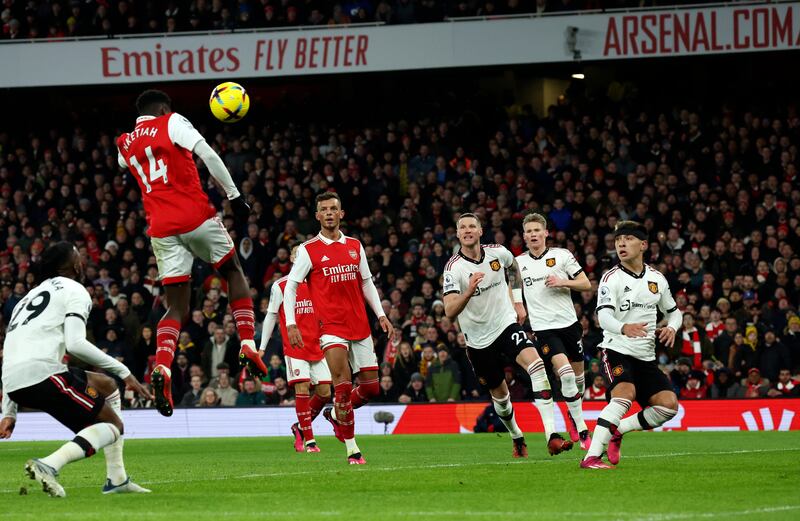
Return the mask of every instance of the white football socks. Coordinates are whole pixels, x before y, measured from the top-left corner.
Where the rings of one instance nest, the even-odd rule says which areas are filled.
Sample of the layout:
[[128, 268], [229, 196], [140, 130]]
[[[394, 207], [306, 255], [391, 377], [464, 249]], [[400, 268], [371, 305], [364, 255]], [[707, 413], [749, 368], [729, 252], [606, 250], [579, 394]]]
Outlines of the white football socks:
[[582, 415], [582, 396], [576, 384], [576, 376], [571, 366], [568, 364], [557, 370], [561, 383], [561, 388], [562, 394], [566, 402], [570, 414], [575, 422], [578, 432], [582, 432], [588, 429]]
[[659, 427], [677, 415], [678, 411], [661, 406], [656, 406], [647, 407], [638, 413], [630, 416], [624, 419], [619, 423], [618, 430], [621, 434], [636, 430], [647, 430]]
[[63, 445], [53, 453], [39, 461], [58, 471], [67, 464], [93, 455], [97, 450], [113, 443], [120, 437], [119, 431], [112, 423], [97, 423], [86, 428], [78, 432], [73, 440], [68, 442]]
[[[118, 440], [104, 448], [104, 453], [106, 461], [107, 473], [107, 477], [113, 485], [118, 485], [124, 482], [127, 478], [127, 474], [124, 466], [123, 455], [124, 438], [121, 435]], [[106, 397], [106, 402], [117, 415], [122, 419], [121, 410], [121, 402], [119, 390], [115, 390], [112, 394]]]
[[618, 426], [622, 417], [627, 413], [632, 404], [630, 400], [619, 398], [612, 398], [609, 403], [602, 411], [593, 434], [591, 446], [584, 459], [594, 456], [600, 457], [603, 453], [612, 436], [611, 429]]
[[523, 437], [523, 433], [518, 426], [514, 416], [514, 412], [509, 393], [505, 397], [501, 398], [492, 397], [494, 408], [503, 423], [506, 427], [510, 434], [512, 439], [515, 439]]
[[552, 396], [551, 388], [546, 373], [543, 361], [539, 358], [527, 367], [527, 371], [530, 376], [534, 393], [534, 402], [540, 414], [544, 426], [546, 439], [549, 441], [550, 437], [555, 431], [555, 427]]

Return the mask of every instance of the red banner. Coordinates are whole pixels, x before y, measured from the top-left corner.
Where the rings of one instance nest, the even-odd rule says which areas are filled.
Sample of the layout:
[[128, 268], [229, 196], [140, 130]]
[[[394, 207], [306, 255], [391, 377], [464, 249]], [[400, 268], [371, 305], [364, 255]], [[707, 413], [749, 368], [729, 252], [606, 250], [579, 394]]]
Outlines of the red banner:
[[[800, 399], [754, 399], [750, 400], [704, 400], [680, 402], [678, 415], [661, 428], [664, 430], [713, 431], [800, 430]], [[413, 405], [406, 407], [393, 430], [394, 434], [454, 433], [472, 432], [478, 417], [489, 404], [483, 403], [461, 403], [457, 404]], [[543, 432], [542, 424], [537, 410], [531, 402], [514, 403], [516, 417], [521, 429], [527, 432]], [[584, 402], [584, 417], [591, 430], [606, 402]], [[564, 432], [567, 409], [564, 403], [559, 403], [556, 412], [556, 429]], [[632, 413], [640, 408], [635, 404]]]

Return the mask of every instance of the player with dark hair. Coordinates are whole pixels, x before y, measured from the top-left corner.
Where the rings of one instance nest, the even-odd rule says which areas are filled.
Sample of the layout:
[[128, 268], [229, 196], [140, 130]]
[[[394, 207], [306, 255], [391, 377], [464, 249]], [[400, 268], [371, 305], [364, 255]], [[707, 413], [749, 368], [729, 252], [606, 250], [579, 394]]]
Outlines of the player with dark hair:
[[[366, 463], [355, 441], [354, 415], [353, 410], [381, 392], [378, 383], [378, 364], [365, 307], [365, 300], [377, 316], [383, 330], [391, 338], [393, 334], [393, 326], [384, 313], [377, 290], [373, 282], [364, 248], [359, 240], [345, 236], [340, 230], [340, 223], [344, 216], [339, 196], [332, 192], [326, 192], [316, 197], [316, 217], [322, 226], [318, 236], [298, 246], [295, 260], [284, 289], [283, 304], [289, 341], [292, 346], [301, 347], [305, 344], [296, 322], [295, 310], [298, 285], [307, 280], [314, 311], [320, 325], [320, 343], [333, 379], [335, 419], [325, 410], [326, 418], [332, 423], [337, 437], [345, 443], [349, 465]], [[358, 374], [359, 385], [353, 389], [351, 367], [353, 372]]]
[[443, 296], [446, 315], [452, 319], [457, 318], [467, 343], [467, 355], [479, 382], [488, 388], [496, 412], [510, 433], [513, 443], [512, 455], [516, 458], [526, 458], [528, 454], [523, 434], [516, 421], [504, 370], [508, 362], [516, 362], [527, 371], [531, 379], [535, 404], [543, 422], [548, 451], [552, 456], [571, 449], [574, 444], [555, 431], [552, 395], [544, 364], [521, 325], [525, 317], [520, 310], [515, 311], [509, 293], [509, 285], [516, 291], [521, 290], [522, 281], [517, 263], [512, 253], [500, 244], [481, 245], [482, 227], [477, 216], [467, 212], [459, 217], [456, 226], [460, 249], [445, 266], [443, 277]]
[[24, 470], [30, 478], [40, 483], [48, 495], [62, 497], [67, 495], [57, 479], [59, 471], [67, 464], [88, 457], [103, 447], [107, 465], [107, 480], [102, 493], [145, 493], [149, 491], [132, 482], [124, 467], [120, 392], [114, 380], [106, 375], [64, 365], [62, 360], [67, 353], [89, 364], [114, 373], [132, 389], [148, 399], [150, 394], [123, 364], [101, 351], [86, 339], [86, 321], [92, 308], [91, 298], [86, 290], [78, 281], [83, 278], [83, 266], [77, 251], [70, 243], [60, 242], [45, 250], [37, 270], [44, 280], [14, 307], [5, 338], [2, 365], [3, 398], [0, 425], [0, 438], [10, 438], [16, 425], [17, 406], [41, 410], [47, 413], [74, 432], [76, 436], [47, 457], [28, 460]]
[[[331, 373], [320, 346], [320, 337], [319, 322], [314, 313], [314, 308], [307, 282], [301, 282], [296, 289], [295, 319], [303, 339], [303, 345], [296, 347], [289, 343], [285, 314], [282, 307], [284, 290], [289, 280], [287, 276], [274, 282], [271, 288], [268, 308], [263, 324], [259, 354], [263, 357], [277, 322], [283, 339], [283, 352], [287, 367], [287, 383], [295, 389], [295, 405], [298, 422], [292, 425], [291, 430], [295, 439], [294, 446], [296, 451], [314, 453], [320, 451], [313, 434], [312, 423], [330, 398]], [[294, 264], [298, 246], [294, 246], [289, 260]], [[313, 396], [309, 395], [311, 385], [315, 387]]]
[[147, 90], [137, 98], [136, 106], [139, 113], [134, 130], [117, 138], [119, 167], [129, 169], [141, 188], [151, 242], [156, 257], [161, 284], [165, 287], [167, 310], [157, 326], [156, 365], [152, 374], [156, 407], [163, 416], [171, 416], [173, 411], [170, 369], [182, 324], [189, 312], [190, 296], [190, 272], [195, 257], [212, 264], [228, 281], [230, 304], [241, 342], [240, 361], [256, 376], [267, 374], [266, 366], [255, 350], [254, 332], [255, 322], [252, 297], [232, 240], [202, 188], [193, 155], [197, 154], [226, 193], [232, 211], [240, 224], [245, 224], [249, 216], [249, 206], [236, 187], [222, 160], [186, 118], [172, 111], [170, 98], [159, 90]]
[[[599, 416], [589, 451], [581, 463], [581, 468], [596, 469], [614, 468], [600, 459], [606, 448], [609, 462], [615, 465], [619, 462], [622, 436], [631, 430], [646, 430], [661, 426], [678, 414], [678, 401], [668, 377], [659, 369], [655, 355], [655, 337], [671, 349], [683, 318], [671, 294], [666, 278], [658, 271], [643, 262], [643, 255], [648, 247], [648, 234], [645, 226], [633, 221], [620, 221], [615, 228], [615, 247], [620, 263], [605, 273], [599, 283], [597, 314], [603, 333], [603, 339], [599, 346], [602, 353], [602, 367], [609, 384], [607, 394], [611, 400]], [[643, 411], [623, 419], [634, 399], [641, 405]], [[666, 326], [657, 329], [657, 313], [659, 309], [665, 314]]]
[[590, 435], [582, 415], [582, 398], [584, 391], [583, 331], [578, 321], [570, 291], [591, 291], [591, 283], [573, 254], [567, 249], [547, 247], [548, 230], [545, 217], [537, 213], [531, 213], [523, 219], [524, 238], [530, 250], [516, 257], [522, 279], [522, 289], [513, 291], [513, 298], [518, 314], [528, 314], [532, 328], [536, 335], [540, 356], [551, 365], [560, 382], [562, 394], [569, 410], [567, 427], [573, 442], [579, 442], [582, 450], [589, 450]]

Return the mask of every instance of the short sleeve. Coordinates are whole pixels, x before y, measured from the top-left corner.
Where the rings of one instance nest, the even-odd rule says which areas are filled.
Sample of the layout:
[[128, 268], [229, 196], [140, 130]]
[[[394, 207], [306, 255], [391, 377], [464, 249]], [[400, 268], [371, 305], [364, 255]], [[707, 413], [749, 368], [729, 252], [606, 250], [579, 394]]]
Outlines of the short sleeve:
[[573, 279], [583, 271], [583, 269], [580, 264], [572, 253], [568, 250], [564, 250], [564, 261], [563, 268], [567, 275], [572, 279]]
[[311, 260], [306, 248], [305, 245], [300, 245], [297, 249], [295, 256], [295, 260], [288, 277], [291, 280], [298, 283], [298, 284], [304, 281], [311, 270], [312, 266]]
[[498, 258], [501, 262], [504, 268], [509, 268], [513, 266], [514, 260], [514, 256], [508, 249], [503, 246], [499, 246], [496, 250]]
[[280, 288], [280, 285], [276, 282], [272, 284], [270, 295], [269, 303], [267, 311], [273, 313], [279, 313], [281, 307], [283, 302], [283, 293]]
[[612, 277], [607, 280], [601, 280], [598, 290], [598, 301], [596, 311], [605, 308], [617, 309], [617, 297]]
[[461, 284], [457, 273], [450, 270], [445, 270], [443, 276], [443, 296], [452, 293], [461, 294]]
[[661, 292], [659, 303], [659, 307], [664, 314], [671, 313], [677, 309], [677, 305], [671, 292], [668, 283], [665, 278], [662, 278], [662, 282], [663, 286]]
[[122, 168], [128, 168], [127, 162], [126, 161], [122, 155], [121, 152], [118, 152], [118, 165]]
[[92, 308], [92, 302], [89, 294], [84, 287], [77, 283], [68, 285], [65, 289], [67, 291], [65, 309], [65, 317], [73, 317], [81, 319], [85, 323], [87, 322]]
[[175, 144], [187, 150], [192, 151], [197, 143], [204, 140], [203, 136], [199, 133], [185, 117], [177, 113], [173, 113], [170, 117], [168, 123], [168, 131], [170, 140]]
[[362, 280], [371, 279], [372, 275], [370, 270], [369, 265], [363, 244], [359, 242], [360, 256], [359, 269], [361, 276]]

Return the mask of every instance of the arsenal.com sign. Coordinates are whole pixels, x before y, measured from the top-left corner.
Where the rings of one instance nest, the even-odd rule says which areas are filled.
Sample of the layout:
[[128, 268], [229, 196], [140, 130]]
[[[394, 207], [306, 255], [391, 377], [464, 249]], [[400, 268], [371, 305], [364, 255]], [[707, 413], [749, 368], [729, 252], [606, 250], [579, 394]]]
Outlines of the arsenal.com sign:
[[326, 28], [303, 28], [299, 30], [70, 41], [46, 41], [0, 44], [0, 87], [147, 82], [342, 73], [555, 62], [599, 60], [787, 50], [800, 47], [800, 2], [773, 4], [763, 3], [700, 9], [640, 10], [628, 13], [587, 14], [391, 26]]

